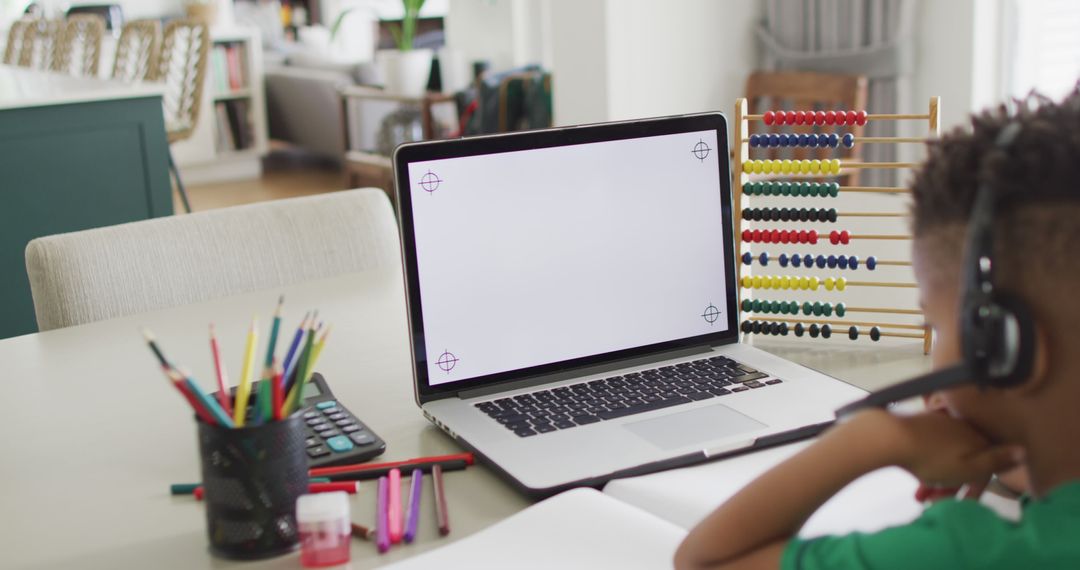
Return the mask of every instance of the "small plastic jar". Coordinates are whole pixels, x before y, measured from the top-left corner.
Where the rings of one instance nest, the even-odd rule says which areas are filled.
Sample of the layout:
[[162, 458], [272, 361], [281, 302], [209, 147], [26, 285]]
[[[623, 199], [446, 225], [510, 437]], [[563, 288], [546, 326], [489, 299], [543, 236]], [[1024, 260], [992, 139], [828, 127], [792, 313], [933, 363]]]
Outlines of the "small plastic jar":
[[351, 521], [348, 495], [344, 492], [333, 492], [303, 495], [298, 498], [296, 506], [296, 516], [300, 536], [301, 552], [300, 557], [302, 566], [308, 568], [332, 566], [345, 563], [350, 560]]

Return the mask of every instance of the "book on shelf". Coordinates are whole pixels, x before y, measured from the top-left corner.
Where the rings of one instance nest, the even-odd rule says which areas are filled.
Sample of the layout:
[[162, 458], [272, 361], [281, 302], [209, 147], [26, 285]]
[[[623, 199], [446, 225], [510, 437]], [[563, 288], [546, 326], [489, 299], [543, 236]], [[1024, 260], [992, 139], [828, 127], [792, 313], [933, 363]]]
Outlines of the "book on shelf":
[[254, 146], [254, 126], [251, 118], [249, 102], [245, 99], [231, 99], [215, 102], [216, 145], [219, 152], [244, 150]]
[[216, 43], [211, 51], [210, 64], [211, 72], [213, 76], [214, 92], [220, 95], [227, 95], [247, 88], [248, 84], [245, 45], [241, 43]]
[[[386, 568], [397, 570], [468, 567], [480, 569], [603, 568], [640, 569], [670, 567], [674, 553], [687, 532], [717, 507], [758, 476], [810, 444], [805, 441], [754, 452], [698, 466], [612, 481], [599, 491], [587, 487], [568, 491], [529, 507], [481, 531], [440, 548], [417, 555]], [[799, 531], [801, 537], [871, 532], [910, 522], [921, 514], [922, 505], [914, 499], [918, 481], [905, 471], [894, 467], [875, 471], [857, 479], [824, 504]], [[1007, 518], [1019, 517], [1019, 506], [1004, 504], [1007, 500], [985, 493], [982, 502]]]

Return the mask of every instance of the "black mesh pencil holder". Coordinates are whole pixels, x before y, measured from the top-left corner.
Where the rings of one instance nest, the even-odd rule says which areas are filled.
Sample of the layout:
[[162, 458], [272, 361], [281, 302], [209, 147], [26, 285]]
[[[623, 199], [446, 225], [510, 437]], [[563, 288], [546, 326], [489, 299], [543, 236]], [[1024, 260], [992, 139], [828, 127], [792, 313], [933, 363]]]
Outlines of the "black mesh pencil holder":
[[217, 556], [233, 559], [258, 559], [292, 552], [299, 545], [295, 509], [297, 497], [307, 492], [308, 478], [304, 423], [298, 413], [286, 419], [256, 426], [233, 429], [216, 427], [197, 420], [207, 529], [211, 552]]

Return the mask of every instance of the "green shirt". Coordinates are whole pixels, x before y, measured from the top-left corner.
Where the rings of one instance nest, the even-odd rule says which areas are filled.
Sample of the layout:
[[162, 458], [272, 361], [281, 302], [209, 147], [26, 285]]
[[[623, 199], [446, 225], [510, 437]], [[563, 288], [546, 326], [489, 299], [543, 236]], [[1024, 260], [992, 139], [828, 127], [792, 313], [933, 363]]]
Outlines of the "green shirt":
[[806, 540], [793, 539], [785, 549], [781, 561], [781, 570], [852, 569], [987, 569], [1053, 569], [1080, 568], [1080, 481], [1074, 481], [1058, 487], [1042, 499], [1024, 503], [1019, 522], [1004, 520], [987, 507], [973, 500], [942, 500], [927, 508], [919, 518], [907, 525], [890, 528], [873, 534], [855, 533], [842, 536], [828, 536]]

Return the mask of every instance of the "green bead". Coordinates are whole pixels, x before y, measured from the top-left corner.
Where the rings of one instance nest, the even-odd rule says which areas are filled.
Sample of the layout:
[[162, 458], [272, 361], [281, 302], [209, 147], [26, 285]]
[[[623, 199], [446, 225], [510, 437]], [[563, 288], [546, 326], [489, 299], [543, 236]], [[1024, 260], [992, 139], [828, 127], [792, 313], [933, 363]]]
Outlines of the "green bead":
[[762, 304], [760, 300], [756, 299], [752, 301], [752, 312], [756, 313], [761, 312], [762, 308]]
[[829, 303], [824, 303], [822, 307], [823, 311], [823, 315], [827, 317], [832, 315], [833, 309], [831, 304]]
[[838, 303], [835, 308], [836, 315], [839, 317], [843, 317], [845, 315], [846, 311], [846, 307], [844, 303]]
[[834, 182], [830, 184], [828, 189], [830, 197], [837, 197], [839, 192], [839, 184]]
[[789, 313], [793, 315], [797, 315], [799, 311], [799, 306], [798, 302], [792, 300], [789, 304]]
[[748, 192], [751, 196], [755, 196], [760, 194], [760, 183], [756, 182], [752, 182], [746, 185], [750, 192]]
[[749, 299], [744, 299], [741, 303], [741, 310], [745, 312], [751, 311], [752, 307], [752, 301]]
[[796, 183], [797, 191], [798, 195], [804, 197], [809, 195], [809, 189], [807, 183], [803, 182]]
[[772, 301], [770, 309], [771, 309], [771, 313], [777, 314], [780, 313], [781, 306], [779, 301]]
[[805, 301], [802, 307], [803, 314], [808, 316], [812, 314], [812, 307], [811, 303]]
[[824, 191], [824, 184], [815, 182], [813, 185], [813, 195], [816, 197], [820, 196], [824, 196], [825, 192]]
[[822, 307], [820, 302], [814, 302], [812, 311], [814, 316], [821, 316], [822, 314]]
[[783, 196], [791, 196], [793, 191], [792, 184], [788, 182], [782, 182], [781, 185], [781, 191]]

